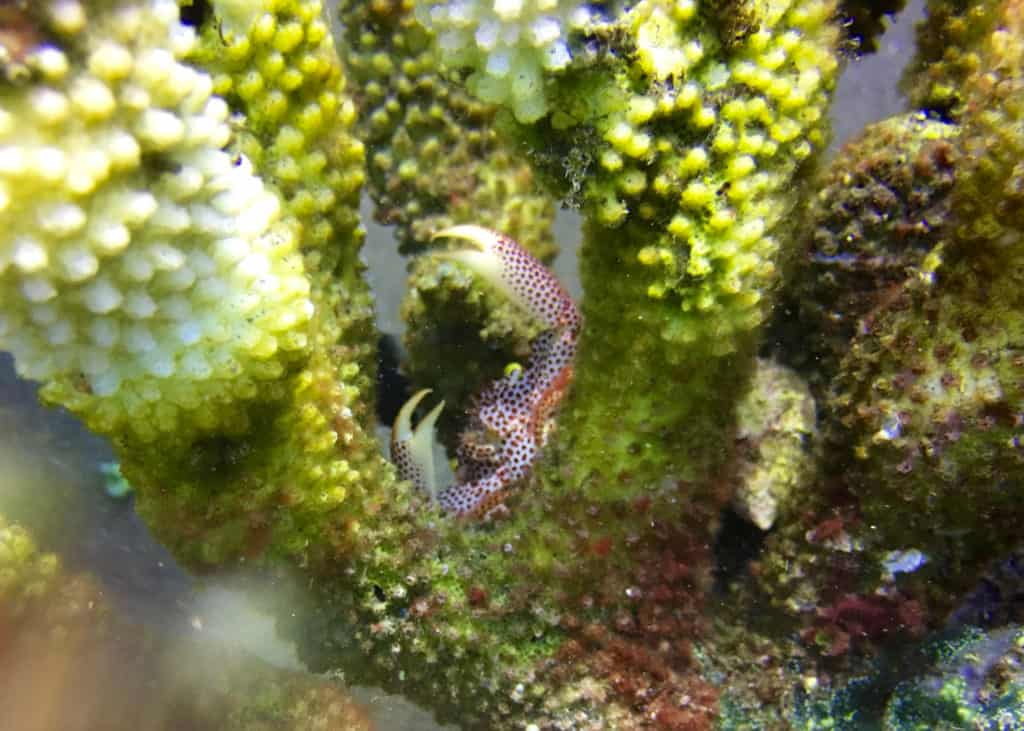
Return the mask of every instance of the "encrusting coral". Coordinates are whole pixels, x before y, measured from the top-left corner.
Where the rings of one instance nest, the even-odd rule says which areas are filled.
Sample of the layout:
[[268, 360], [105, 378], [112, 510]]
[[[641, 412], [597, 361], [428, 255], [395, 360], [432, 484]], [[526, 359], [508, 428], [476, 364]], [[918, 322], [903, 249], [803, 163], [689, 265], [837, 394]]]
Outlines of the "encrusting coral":
[[911, 276], [863, 319], [841, 365], [830, 406], [840, 424], [834, 442], [854, 443], [857, 459], [849, 481], [872, 528], [872, 542], [889, 549], [914, 547], [932, 557], [932, 571], [942, 571], [945, 589], [964, 588], [983, 562], [1008, 551], [1018, 541], [1014, 506], [1021, 495], [1021, 417], [1024, 407], [1021, 376], [1024, 360], [1019, 350], [1021, 241], [1019, 165], [1013, 151], [1022, 149], [1018, 98], [1024, 76], [1022, 5], [1008, 0], [995, 13], [1000, 25], [978, 43], [982, 67], [967, 79], [962, 94], [967, 101], [957, 145], [955, 179], [947, 196], [949, 213], [931, 234], [933, 242], [944, 241], [945, 252], [932, 258], [923, 276]]
[[[795, 300], [801, 337], [787, 349], [787, 359], [796, 362], [819, 391], [825, 389], [862, 320], [911, 276], [927, 277], [940, 259], [941, 237], [936, 234], [948, 217], [956, 167], [958, 126], [913, 113], [869, 125], [857, 138], [846, 144], [821, 176], [820, 189], [810, 202], [807, 231], [787, 296]], [[793, 317], [780, 316], [781, 324], [793, 329]]]

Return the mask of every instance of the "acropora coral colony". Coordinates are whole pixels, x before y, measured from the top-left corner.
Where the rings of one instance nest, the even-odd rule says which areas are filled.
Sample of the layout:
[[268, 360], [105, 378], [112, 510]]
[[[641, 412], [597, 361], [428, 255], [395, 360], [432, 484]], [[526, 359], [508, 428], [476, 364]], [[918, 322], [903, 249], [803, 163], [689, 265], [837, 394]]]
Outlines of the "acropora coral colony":
[[[890, 4], [803, 0], [647, 0], [585, 3], [566, 0], [342, 0], [328, 15], [319, 0], [10, 0], [0, 5], [0, 340], [46, 403], [67, 408], [114, 445], [140, 515], [183, 564], [203, 573], [250, 570], [277, 582], [270, 607], [310, 668], [405, 694], [466, 729], [1018, 728], [1022, 719], [1019, 503], [1024, 494], [1024, 1], [931, 0], [905, 82], [914, 111], [869, 127], [828, 163], [827, 109], [844, 57], [873, 49]], [[376, 439], [376, 345], [358, 205], [365, 186], [378, 220], [393, 225], [410, 262], [405, 371], [417, 391], [394, 421], [391, 464]], [[582, 212], [581, 301], [575, 304], [545, 267], [557, 251], [550, 225], [559, 200]], [[8, 613], [61, 577], [47, 560], [22, 562], [0, 525], [0, 600]], [[456, 467], [449, 478], [434, 460], [434, 428]]]

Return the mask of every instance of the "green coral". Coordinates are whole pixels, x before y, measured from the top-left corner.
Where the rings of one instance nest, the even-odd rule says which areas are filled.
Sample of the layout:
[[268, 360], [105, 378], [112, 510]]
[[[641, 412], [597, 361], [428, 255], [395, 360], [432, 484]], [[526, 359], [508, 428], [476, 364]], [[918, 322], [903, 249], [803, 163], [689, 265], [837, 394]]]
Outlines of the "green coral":
[[[340, 5], [342, 23], [341, 54], [357, 87], [358, 129], [369, 148], [369, 190], [377, 219], [395, 225], [401, 252], [422, 252], [435, 232], [458, 223], [478, 223], [505, 232], [542, 260], [549, 261], [557, 251], [550, 232], [555, 209], [549, 196], [540, 190], [530, 165], [515, 156], [493, 127], [494, 107], [476, 100], [439, 71], [438, 54], [413, 16], [411, 3], [350, 3]], [[464, 419], [462, 406], [509, 362], [526, 358], [528, 340], [536, 333], [513, 308], [494, 306], [496, 298], [447, 266], [427, 259], [417, 262], [402, 309], [408, 325], [404, 338], [408, 355], [402, 368], [417, 387], [433, 389], [434, 397], [449, 404], [441, 419], [442, 431], [451, 436]]]
[[641, 2], [596, 29], [571, 67], [547, 82], [553, 112], [529, 128], [517, 129], [552, 176], [567, 173], [549, 166], [566, 158], [582, 161], [570, 171], [565, 187], [579, 186], [587, 224], [580, 263], [585, 296], [581, 304], [585, 325], [577, 361], [575, 388], [563, 413], [564, 451], [594, 494], [621, 495], [674, 474], [697, 482], [717, 468], [723, 455], [718, 447], [732, 415], [713, 394], [737, 391], [752, 372], [755, 337], [766, 316], [796, 220], [801, 164], [825, 143], [823, 115], [838, 66], [832, 5], [814, 1], [755, 8], [757, 29], [738, 35], [703, 17], [707, 9], [688, 2]]
[[352, 549], [368, 493], [387, 489], [394, 481], [373, 437], [373, 388], [375, 344], [372, 304], [358, 252], [364, 238], [356, 214], [364, 148], [350, 133], [356, 111], [345, 95], [345, 80], [316, 1], [268, 2], [246, 14], [231, 17], [226, 29], [217, 2], [200, 30], [202, 40], [193, 58], [213, 72], [213, 84], [225, 94], [238, 129], [237, 146], [282, 199], [283, 224], [296, 235], [310, 284], [309, 297], [315, 308], [307, 326], [307, 356], [287, 374], [262, 388], [260, 404], [249, 411], [249, 429], [204, 435], [185, 450], [150, 449], [134, 446], [122, 464], [126, 475], [139, 489], [137, 508], [157, 533], [191, 563], [210, 567], [237, 558], [277, 554], [319, 563]]
[[468, 88], [484, 101], [507, 106], [521, 123], [532, 123], [548, 113], [550, 106], [545, 90], [545, 73], [562, 71], [572, 60], [568, 39], [570, 32], [583, 30], [600, 11], [584, 3], [561, 0], [500, 0], [494, 4], [481, 2], [447, 3], [421, 2], [417, 4], [417, 19], [436, 34], [445, 62], [455, 67], [466, 66], [475, 69], [466, 81]]
[[60, 565], [56, 555], [40, 553], [32, 537], [24, 527], [8, 522], [0, 515], [0, 606], [4, 622], [12, 622], [23, 617], [30, 609], [32, 605], [50, 592], [59, 578]]
[[[219, 160], [238, 161], [245, 181], [278, 207], [274, 223], [312, 309], [293, 328], [305, 337], [248, 399], [194, 392], [219, 420], [175, 429], [174, 439], [146, 443], [125, 420], [108, 426], [146, 522], [187, 563], [207, 570], [252, 564], [273, 570], [280, 622], [312, 665], [406, 693], [468, 728], [709, 728], [721, 710], [729, 724], [759, 701], [779, 704], [763, 718], [782, 719], [797, 678], [809, 694], [828, 679], [793, 637], [799, 614], [824, 636], [844, 600], [867, 611], [898, 613], [902, 586], [879, 564], [896, 537], [911, 536], [945, 570], [941, 532], [955, 541], [987, 519], [988, 543], [951, 556], [976, 561], [1009, 542], [1016, 457], [1018, 294], [1018, 220], [1011, 206], [998, 204], [984, 229], [952, 230], [948, 258], [920, 264], [915, 240], [909, 269], [929, 274], [889, 301], [850, 348], [829, 414], [862, 449], [860, 467], [833, 493], [832, 474], [799, 490], [812, 431], [809, 396], [795, 378], [756, 365], [755, 350], [804, 213], [800, 206], [810, 164], [825, 140], [824, 112], [838, 65], [841, 32], [830, 1], [597, 4], [585, 19], [568, 2], [420, 5], [426, 24], [460, 23], [460, 38], [429, 37], [407, 0], [344, 3], [343, 56], [357, 87], [348, 90], [315, 0], [221, 1], [189, 5], [190, 31], [166, 12], [136, 42], [165, 52], [221, 109], [221, 136], [203, 148]], [[397, 223], [404, 250], [421, 251], [431, 234], [452, 223], [477, 222], [505, 230], [545, 259], [552, 206], [519, 152], [588, 217], [582, 262], [586, 319], [574, 391], [534, 475], [489, 522], [471, 526], [448, 519], [394, 478], [372, 437], [372, 331], [355, 208], [365, 142], [378, 218]], [[919, 167], [942, 160], [928, 143], [954, 140], [951, 127], [920, 119], [890, 123], [884, 133], [906, 145], [901, 158], [874, 160], [851, 173], [870, 193], [847, 211], [835, 177], [822, 201], [828, 240], [852, 226], [883, 248], [899, 225], [869, 218], [876, 192], [893, 185], [879, 216], [913, 220], [934, 201], [952, 202], [955, 224], [979, 220], [970, 205], [987, 186], [1014, 202], [1017, 108], [1003, 91], [1016, 91], [1015, 3], [1006, 4], [1002, 29], [978, 55], [994, 74], [972, 76], [964, 94], [992, 113], [958, 118], [968, 153], [950, 200], [948, 176]], [[406, 314], [414, 324], [413, 369], [457, 400], [510, 360], [521, 360], [533, 330], [464, 272], [433, 261], [417, 264]], [[737, 607], [730, 627], [708, 627], [715, 536], [721, 511], [734, 498], [765, 521], [764, 495], [782, 511], [758, 572], [773, 605]], [[228, 714], [241, 726], [316, 720], [319, 701], [336, 709], [335, 695], [314, 692], [293, 703], [285, 679], [246, 688], [255, 705]], [[495, 86], [479, 44], [495, 14], [521, 33], [501, 40], [522, 72]], [[116, 11], [158, 12], [160, 3], [52, 1], [90, 14], [81, 39], [101, 38]], [[431, 350], [453, 324], [481, 335], [467, 366], [452, 352]], [[461, 70], [441, 70], [441, 50], [457, 42], [478, 49], [451, 58], [471, 69], [470, 89], [511, 110], [476, 101], [460, 89]], [[16, 5], [32, 33], [59, 46], [74, 12], [55, 20]], [[15, 102], [43, 83], [30, 53], [22, 82], [14, 65], [2, 91]], [[149, 185], [182, 171], [146, 154], [134, 169]], [[892, 477], [901, 449], [918, 450], [911, 474]], [[952, 441], [944, 420], [952, 403], [966, 428]], [[538, 48], [565, 48], [569, 61], [546, 66]], [[3, 105], [15, 127], [27, 130], [27, 107]], [[248, 222], [244, 206], [215, 220], [228, 228]], [[545, 16], [559, 19], [546, 47], [539, 37]], [[954, 392], [944, 384], [946, 364], [964, 377]], [[707, 659], [717, 648], [736, 648], [732, 663]], [[856, 661], [834, 658], [835, 685]], [[988, 163], [979, 153], [988, 139], [999, 148]], [[765, 638], [744, 638], [749, 621]], [[289, 572], [303, 591], [286, 591]]]
[[977, 246], [993, 256], [995, 267], [1001, 266], [1002, 251], [1016, 249], [1024, 234], [1024, 127], [1024, 6], [1020, 2], [1007, 1], [1000, 4], [993, 14], [998, 24], [978, 45], [981, 67], [967, 79], [963, 88], [967, 110], [963, 116], [963, 172], [959, 175], [954, 195], [957, 217], [956, 236], [969, 257]]
[[314, 309], [293, 233], [280, 222], [280, 204], [244, 160], [236, 162], [223, 148], [229, 139], [228, 106], [212, 94], [211, 78], [182, 62], [195, 43], [192, 33], [178, 24], [176, 3], [90, 5], [53, 1], [33, 10], [38, 43], [24, 55], [31, 77], [3, 89], [0, 120], [0, 221], [7, 233], [0, 254], [0, 285], [3, 303], [0, 345], [14, 353], [21, 375], [44, 382], [43, 398], [71, 409], [99, 434], [131, 433], [137, 440], [187, 439], [198, 431], [244, 428], [244, 404], [258, 396], [261, 385], [278, 378], [308, 346], [307, 325]]
[[[3, 148], [13, 166], [5, 170], [6, 222], [16, 235], [6, 241], [3, 275], [5, 340], [23, 373], [45, 379], [43, 395], [78, 412], [94, 430], [114, 438], [125, 476], [136, 487], [138, 511], [184, 562], [205, 567], [268, 554], [316, 558], [352, 547], [366, 490], [387, 488], [393, 479], [373, 436], [374, 333], [372, 304], [358, 253], [363, 239], [357, 213], [364, 147], [348, 132], [356, 116], [317, 1], [211, 5], [199, 29], [180, 24], [175, 2], [141, 5], [126, 0], [109, 4], [54, 3], [31, 16], [48, 40], [27, 56], [36, 76], [4, 90], [3, 119], [18, 141]], [[60, 174], [44, 188], [39, 173]]]
[[905, 73], [903, 85], [913, 108], [951, 116], [957, 119], [964, 109], [963, 87], [966, 79], [983, 67], [979, 44], [992, 29], [997, 20], [996, 11], [1000, 4], [998, 0], [928, 0], [926, 18], [917, 27], [916, 54]]
[[421, 252], [435, 232], [458, 223], [483, 224], [509, 234], [541, 260], [550, 260], [555, 252], [550, 232], [554, 209], [550, 198], [538, 190], [531, 168], [511, 153], [508, 145], [500, 141], [493, 125], [494, 107], [474, 99], [439, 71], [439, 54], [431, 45], [429, 37], [414, 19], [411, 0], [377, 3], [343, 2], [339, 9], [343, 27], [340, 49], [350, 76], [356, 84], [355, 99], [359, 114], [358, 128], [369, 149], [369, 189], [375, 204], [375, 216], [384, 223], [395, 224], [403, 253]]

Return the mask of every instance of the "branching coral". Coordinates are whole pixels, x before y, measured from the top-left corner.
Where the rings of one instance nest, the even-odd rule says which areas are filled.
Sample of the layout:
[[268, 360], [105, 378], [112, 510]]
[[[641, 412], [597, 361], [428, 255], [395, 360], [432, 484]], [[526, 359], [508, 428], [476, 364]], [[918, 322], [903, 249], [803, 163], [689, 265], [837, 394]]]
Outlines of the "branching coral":
[[[494, 107], [475, 99], [440, 71], [439, 54], [414, 18], [412, 1], [387, 3], [341, 2], [339, 49], [351, 78], [358, 115], [357, 130], [368, 147], [368, 188], [377, 220], [394, 225], [402, 253], [422, 252], [435, 232], [456, 224], [481, 223], [508, 234], [541, 260], [549, 262], [556, 251], [551, 235], [554, 208], [551, 199], [539, 189], [534, 172], [494, 130]], [[416, 261], [403, 305], [403, 317], [408, 324], [404, 340], [408, 355], [402, 367], [416, 386], [431, 388], [436, 395], [454, 406], [441, 415], [440, 430], [449, 446], [464, 425], [462, 405], [509, 362], [523, 359], [537, 330], [511, 307], [505, 306], [486, 288], [474, 287], [466, 274], [428, 257]]]
[[175, 2], [121, 3], [105, 9], [54, 0], [33, 11], [39, 34], [36, 45], [24, 54], [31, 78], [3, 90], [0, 223], [6, 232], [0, 260], [2, 346], [14, 352], [21, 374], [45, 382], [44, 398], [70, 408], [101, 434], [130, 433], [138, 439], [186, 438], [197, 430], [238, 429], [246, 422], [239, 405], [259, 395], [260, 384], [277, 378], [308, 344], [307, 325], [313, 310], [293, 231], [279, 225], [280, 202], [254, 174], [250, 160], [231, 156], [224, 148], [229, 138], [228, 105], [212, 95], [211, 78], [180, 61], [194, 47], [194, 34], [178, 23]]
[[[756, 695], [780, 704], [803, 688], [855, 668], [890, 635], [911, 634], [949, 605], [921, 589], [921, 577], [941, 570], [953, 587], [967, 587], [972, 570], [1013, 547], [1020, 464], [1020, 107], [1020, 0], [984, 6], [992, 21], [954, 70], [965, 81], [946, 110], [957, 125], [913, 116], [884, 124], [843, 154], [812, 211], [811, 267], [795, 269], [814, 318], [829, 318], [828, 299], [840, 299], [840, 326], [815, 343], [819, 392], [830, 383], [828, 466], [813, 482], [811, 399], [794, 375], [757, 365], [758, 339], [807, 214], [802, 205], [843, 43], [836, 4], [828, 0], [736, 1], [643, 0], [632, 4], [343, 2], [342, 45], [353, 88], [331, 47], [318, 0], [196, 1], [181, 16], [164, 0], [52, 0], [36, 9], [19, 2], [3, 7], [3, 121], [0, 173], [11, 236], [0, 245], [7, 343], [24, 369], [40, 368], [50, 397], [72, 406], [113, 439], [142, 516], [186, 564], [212, 570], [241, 562], [274, 572], [280, 621], [310, 664], [406, 693], [467, 728], [705, 729]], [[404, 251], [419, 251], [436, 231], [471, 221], [506, 231], [541, 260], [550, 255], [551, 200], [534, 187], [539, 178], [586, 215], [579, 353], [569, 369], [579, 321], [561, 296], [542, 301], [540, 324], [503, 309], [451, 260], [417, 269], [409, 315], [417, 325], [441, 313], [505, 348], [485, 368], [442, 356], [451, 381], [533, 355], [486, 396], [460, 452], [470, 484], [523, 482], [487, 522], [452, 521], [392, 474], [372, 436], [373, 341], [356, 208], [365, 150], [378, 218], [396, 223]], [[772, 532], [751, 571], [762, 591], [738, 595], [745, 605], [709, 611], [719, 517], [730, 503]], [[144, 373], [129, 343], [136, 292], [151, 298], [154, 348], [171, 353], [172, 372]], [[459, 514], [477, 509], [476, 496], [455, 490], [440, 500]], [[438, 328], [417, 327], [414, 357], [428, 360]], [[238, 379], [217, 374], [211, 348], [229, 349]], [[568, 386], [568, 370], [577, 374], [554, 432], [547, 417]], [[714, 660], [715, 647], [733, 647], [747, 662]], [[258, 271], [229, 258], [241, 240]], [[210, 312], [197, 332], [173, 319]], [[474, 385], [442, 383], [442, 400]], [[248, 319], [234, 307], [237, 297], [256, 304]], [[127, 216], [151, 196], [145, 221]], [[76, 323], [62, 344], [60, 317]], [[304, 591], [285, 591], [288, 573]], [[429, 485], [426, 468], [408, 475]], [[57, 337], [52, 356], [38, 344]]]
[[[588, 221], [581, 265], [585, 291], [594, 292], [581, 305], [588, 326], [582, 335], [577, 385], [565, 418], [566, 454], [579, 465], [578, 475], [601, 475], [587, 487], [613, 496], [667, 473], [696, 478], [707, 474], [720, 456], [704, 448], [717, 441], [729, 417], [704, 402], [704, 394], [736, 388], [750, 372], [753, 334], [763, 319], [781, 263], [779, 256], [795, 194], [790, 186], [799, 166], [823, 141], [822, 115], [837, 66], [835, 55], [838, 32], [830, 22], [832, 5], [814, 2], [762, 8], [754, 4], [698, 7], [695, 3], [641, 2], [630, 8], [593, 13], [578, 30], [557, 24], [573, 60], [562, 69], [547, 71], [531, 94], [543, 95], [545, 112], [516, 133], [531, 146], [533, 159], [581, 202]], [[488, 31], [486, 11], [468, 2], [457, 32], [466, 39]], [[439, 45], [452, 14], [433, 16], [429, 4], [423, 16], [440, 27]], [[522, 7], [524, 27], [535, 9]]]

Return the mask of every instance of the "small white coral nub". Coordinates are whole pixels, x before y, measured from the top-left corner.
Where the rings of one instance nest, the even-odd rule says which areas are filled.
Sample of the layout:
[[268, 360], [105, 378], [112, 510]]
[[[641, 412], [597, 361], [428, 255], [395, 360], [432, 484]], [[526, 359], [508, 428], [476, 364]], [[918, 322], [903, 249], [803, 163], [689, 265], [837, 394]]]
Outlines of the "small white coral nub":
[[543, 72], [564, 70], [573, 60], [569, 40], [569, 31], [587, 24], [592, 16], [586, 4], [564, 0], [496, 0], [492, 3], [475, 0], [457, 0], [453, 2], [417, 2], [417, 18], [428, 28], [435, 32], [444, 62], [454, 67], [463, 66], [475, 69], [468, 81], [471, 90], [485, 101], [508, 106], [520, 122], [531, 123], [543, 117], [549, 110], [543, 86]]

